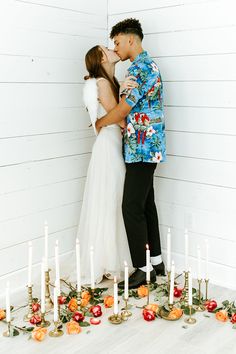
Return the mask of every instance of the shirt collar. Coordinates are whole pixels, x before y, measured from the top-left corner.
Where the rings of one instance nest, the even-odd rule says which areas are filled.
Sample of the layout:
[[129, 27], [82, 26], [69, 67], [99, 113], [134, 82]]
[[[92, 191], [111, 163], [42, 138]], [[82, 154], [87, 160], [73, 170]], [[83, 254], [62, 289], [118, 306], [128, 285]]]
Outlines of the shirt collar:
[[139, 54], [137, 55], [132, 63], [133, 64], [134, 64], [140, 60], [144, 58], [148, 55], [147, 51], [144, 51], [144, 50]]

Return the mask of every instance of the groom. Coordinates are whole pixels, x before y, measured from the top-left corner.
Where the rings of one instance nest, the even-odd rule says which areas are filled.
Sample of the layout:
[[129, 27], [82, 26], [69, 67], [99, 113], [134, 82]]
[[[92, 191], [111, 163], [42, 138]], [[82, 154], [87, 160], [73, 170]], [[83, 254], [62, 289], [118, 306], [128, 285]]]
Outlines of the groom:
[[[126, 168], [122, 209], [133, 265], [137, 270], [129, 277], [129, 288], [135, 288], [146, 283], [146, 244], [149, 245], [151, 257], [151, 282], [156, 282], [156, 275], [164, 275], [164, 265], [162, 261], [159, 229], [157, 212], [155, 204], [153, 182], [154, 172], [158, 163], [165, 161], [166, 157], [163, 109], [163, 90], [160, 72], [157, 66], [147, 52], [143, 50], [142, 45], [143, 34], [140, 22], [135, 19], [126, 19], [113, 26], [110, 36], [114, 41], [115, 46], [114, 50], [123, 62], [129, 58], [132, 63], [128, 70], [128, 74], [134, 76], [140, 86], [130, 89], [122, 90], [120, 103], [110, 112], [96, 122], [96, 127], [98, 131], [104, 126], [117, 123], [126, 118], [127, 124], [124, 133], [123, 143]], [[124, 288], [124, 282], [119, 282], [119, 288]]]

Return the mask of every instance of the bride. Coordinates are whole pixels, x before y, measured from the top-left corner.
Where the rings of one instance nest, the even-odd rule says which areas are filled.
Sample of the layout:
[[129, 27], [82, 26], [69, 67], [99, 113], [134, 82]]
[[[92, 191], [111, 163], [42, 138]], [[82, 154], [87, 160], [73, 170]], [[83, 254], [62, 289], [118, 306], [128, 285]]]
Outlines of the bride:
[[[88, 169], [78, 230], [78, 237], [80, 241], [81, 257], [81, 267], [82, 283], [86, 284], [90, 284], [90, 248], [93, 247], [94, 251], [94, 273], [96, 284], [102, 280], [104, 275], [110, 279], [124, 270], [124, 260], [128, 263], [130, 271], [132, 268], [132, 263], [121, 209], [125, 174], [125, 165], [122, 154], [122, 129], [125, 125], [124, 121], [120, 122], [120, 125], [115, 124], [102, 128], [98, 135], [95, 126], [96, 119], [103, 116], [117, 105], [119, 101], [119, 84], [114, 75], [115, 69], [115, 65], [120, 59], [116, 53], [101, 45], [97, 45], [89, 50], [85, 57], [86, 66], [89, 76], [85, 77], [85, 83], [83, 95], [84, 101], [90, 116], [91, 122], [96, 135], [96, 140], [93, 146], [91, 158]], [[121, 89], [137, 87], [137, 83], [128, 77], [122, 85]]]

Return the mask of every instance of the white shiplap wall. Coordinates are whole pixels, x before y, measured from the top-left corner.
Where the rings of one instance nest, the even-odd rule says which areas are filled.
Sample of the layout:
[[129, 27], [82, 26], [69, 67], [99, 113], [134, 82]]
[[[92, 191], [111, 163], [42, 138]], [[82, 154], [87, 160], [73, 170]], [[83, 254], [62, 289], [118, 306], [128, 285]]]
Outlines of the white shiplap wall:
[[[142, 0], [118, 1], [108, 0], [108, 30], [120, 20], [131, 17], [137, 18], [141, 21], [145, 35], [143, 46], [154, 58], [160, 68], [164, 84], [168, 161], [157, 169], [155, 182], [164, 257], [166, 248], [166, 236], [168, 225], [172, 230], [173, 255], [178, 269], [182, 271], [184, 263], [184, 244], [183, 231], [186, 226], [189, 230], [191, 263], [196, 275], [196, 255], [197, 243], [202, 247], [202, 255], [205, 256], [205, 239], [208, 238], [210, 247], [210, 269], [211, 279], [214, 283], [231, 288], [236, 288], [236, 149], [236, 122], [235, 118], [236, 106], [236, 23], [235, 19], [236, 5], [235, 0], [150, 0], [146, 2]], [[118, 68], [117, 77], [124, 78], [125, 70], [131, 63], [122, 63]]]
[[[6, 279], [10, 279], [13, 289], [24, 286], [26, 281], [27, 249], [27, 241], [33, 240], [34, 256], [34, 269], [37, 269], [43, 253], [43, 230], [44, 220], [48, 219], [49, 229], [49, 256], [53, 256], [55, 239], [59, 240], [61, 256], [73, 250], [79, 216], [85, 178], [94, 136], [89, 126], [89, 120], [82, 103], [82, 85], [85, 72], [84, 63], [84, 55], [89, 48], [98, 43], [107, 44], [107, 1], [47, 0], [0, 0], [0, 7], [0, 173], [0, 288], [4, 289]], [[35, 278], [40, 273], [36, 271]]]

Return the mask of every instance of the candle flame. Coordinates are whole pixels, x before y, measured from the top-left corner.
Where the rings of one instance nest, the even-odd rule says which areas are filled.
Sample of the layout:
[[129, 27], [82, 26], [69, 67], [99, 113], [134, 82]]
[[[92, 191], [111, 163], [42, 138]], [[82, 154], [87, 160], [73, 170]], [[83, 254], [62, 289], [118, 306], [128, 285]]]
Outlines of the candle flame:
[[149, 250], [149, 246], [150, 245], [146, 244], [146, 249]]
[[115, 275], [114, 277], [114, 283], [118, 282], [117, 281], [117, 277]]
[[127, 267], [128, 265], [126, 261], [124, 261], [124, 266]]

